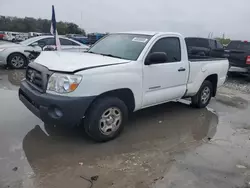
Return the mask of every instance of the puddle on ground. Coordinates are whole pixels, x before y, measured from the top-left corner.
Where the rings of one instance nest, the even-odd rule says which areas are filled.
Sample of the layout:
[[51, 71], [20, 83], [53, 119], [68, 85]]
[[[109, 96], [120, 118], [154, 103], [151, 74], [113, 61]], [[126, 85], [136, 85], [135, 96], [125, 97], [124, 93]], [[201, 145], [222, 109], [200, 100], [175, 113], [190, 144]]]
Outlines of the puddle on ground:
[[[0, 116], [0, 187], [50, 188], [54, 187], [67, 188], [90, 187], [89, 179], [93, 176], [98, 176], [98, 180], [93, 182], [95, 188], [112, 187], [131, 187], [142, 188], [154, 186], [158, 188], [165, 187], [189, 187], [194, 188], [205, 187], [247, 187], [250, 179], [249, 125], [250, 119], [248, 105], [248, 101], [238, 96], [219, 92], [216, 98], [209, 105], [219, 111], [220, 120], [212, 110], [204, 109], [193, 109], [186, 103], [170, 103], [146, 109], [133, 114], [124, 131], [117, 139], [106, 143], [94, 143], [85, 136], [81, 128], [68, 129], [58, 126], [44, 125], [19, 102], [17, 92], [20, 82], [24, 77], [24, 70], [0, 70], [0, 82], [1, 94], [0, 102], [4, 108]], [[221, 110], [229, 107], [233, 110]]]
[[182, 151], [199, 145], [210, 140], [214, 135], [217, 129], [218, 119], [217, 115], [206, 109], [193, 109], [188, 105], [180, 103], [168, 103], [143, 110], [135, 113], [128, 123], [123, 133], [115, 140], [105, 143], [95, 143], [85, 137], [82, 137], [82, 128], [76, 128], [72, 130], [46, 125], [37, 125], [23, 138], [23, 149], [28, 162], [34, 173], [32, 180], [34, 180], [34, 187], [80, 187], [88, 186], [89, 182], [79, 176], [90, 177], [98, 174], [99, 178], [94, 187], [143, 187], [151, 185], [153, 180], [163, 174], [171, 165], [173, 161], [173, 157], [176, 152]]
[[[234, 108], [234, 111], [228, 112], [227, 110], [224, 112], [220, 111], [219, 122], [216, 134], [208, 141], [196, 147], [189, 148], [189, 150], [183, 150], [176, 152], [173, 158], [175, 160], [170, 168], [165, 172], [165, 176], [163, 177], [154, 184], [154, 187], [161, 188], [177, 188], [181, 187], [192, 188], [212, 188], [210, 187], [226, 188], [230, 187], [245, 188], [249, 187], [250, 183], [250, 152], [249, 148], [250, 140], [250, 125], [249, 127], [250, 118], [249, 114], [250, 108]], [[238, 101], [244, 101], [240, 99], [235, 99]]]
[[6, 70], [4, 69], [0, 69], [0, 87], [1, 89], [16, 90], [19, 88], [21, 81], [22, 80], [25, 78], [25, 70], [18, 70], [10, 69]]

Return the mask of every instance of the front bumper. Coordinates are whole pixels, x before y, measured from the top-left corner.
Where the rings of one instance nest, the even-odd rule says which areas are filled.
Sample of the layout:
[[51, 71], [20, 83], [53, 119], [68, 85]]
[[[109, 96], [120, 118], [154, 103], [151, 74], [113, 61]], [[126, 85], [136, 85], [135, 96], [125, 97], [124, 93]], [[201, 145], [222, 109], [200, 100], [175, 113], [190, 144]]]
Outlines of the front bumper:
[[6, 61], [7, 57], [6, 54], [4, 52], [0, 52], [0, 65], [6, 65], [7, 63], [7, 59]]
[[[19, 98], [29, 110], [42, 120], [44, 123], [49, 124], [68, 126], [73, 126], [79, 123], [84, 116], [87, 109], [95, 97], [71, 97], [55, 95], [45, 93], [41, 93], [28, 84], [26, 81], [23, 81], [20, 86], [19, 93]], [[58, 111], [62, 112], [58, 116]]]

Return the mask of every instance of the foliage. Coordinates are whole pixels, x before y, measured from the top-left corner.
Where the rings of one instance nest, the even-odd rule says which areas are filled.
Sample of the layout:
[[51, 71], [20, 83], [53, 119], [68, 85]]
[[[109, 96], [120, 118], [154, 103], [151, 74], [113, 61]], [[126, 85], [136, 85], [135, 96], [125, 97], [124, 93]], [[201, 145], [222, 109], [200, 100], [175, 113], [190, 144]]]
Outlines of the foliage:
[[219, 42], [220, 40], [220, 43], [224, 45], [228, 45], [230, 43], [231, 39], [227, 38], [216, 38]]
[[[31, 32], [46, 33], [50, 33], [50, 31], [51, 21], [46, 19], [37, 19], [29, 17], [21, 18], [0, 16], [0, 31], [4, 31], [23, 32]], [[57, 29], [58, 33], [62, 35], [69, 34], [81, 34], [85, 35], [85, 33], [84, 29], [79, 28], [79, 26], [73, 23], [65, 22], [59, 21], [61, 22], [57, 22]]]

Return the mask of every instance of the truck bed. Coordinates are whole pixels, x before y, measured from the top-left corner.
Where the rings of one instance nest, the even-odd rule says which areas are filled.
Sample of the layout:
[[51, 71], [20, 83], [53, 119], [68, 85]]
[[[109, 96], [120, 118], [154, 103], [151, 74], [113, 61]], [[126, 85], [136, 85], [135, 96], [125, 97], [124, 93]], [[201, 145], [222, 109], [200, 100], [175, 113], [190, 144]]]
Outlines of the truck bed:
[[193, 96], [199, 89], [202, 83], [207, 76], [211, 75], [216, 74], [218, 79], [217, 86], [220, 87], [225, 81], [229, 66], [228, 61], [226, 58], [215, 58], [209, 57], [211, 58], [195, 59], [189, 59], [189, 67], [190, 65], [189, 72], [190, 70], [187, 86], [187, 92], [185, 96]]

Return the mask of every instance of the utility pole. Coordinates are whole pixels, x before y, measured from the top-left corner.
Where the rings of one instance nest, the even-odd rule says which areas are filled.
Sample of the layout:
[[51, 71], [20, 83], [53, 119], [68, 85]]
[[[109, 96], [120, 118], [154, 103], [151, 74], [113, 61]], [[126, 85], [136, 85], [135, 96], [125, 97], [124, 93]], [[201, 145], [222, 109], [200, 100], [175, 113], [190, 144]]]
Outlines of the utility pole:
[[80, 27], [82, 28], [83, 27], [82, 23], [83, 17], [83, 12], [81, 10], [81, 22]]

